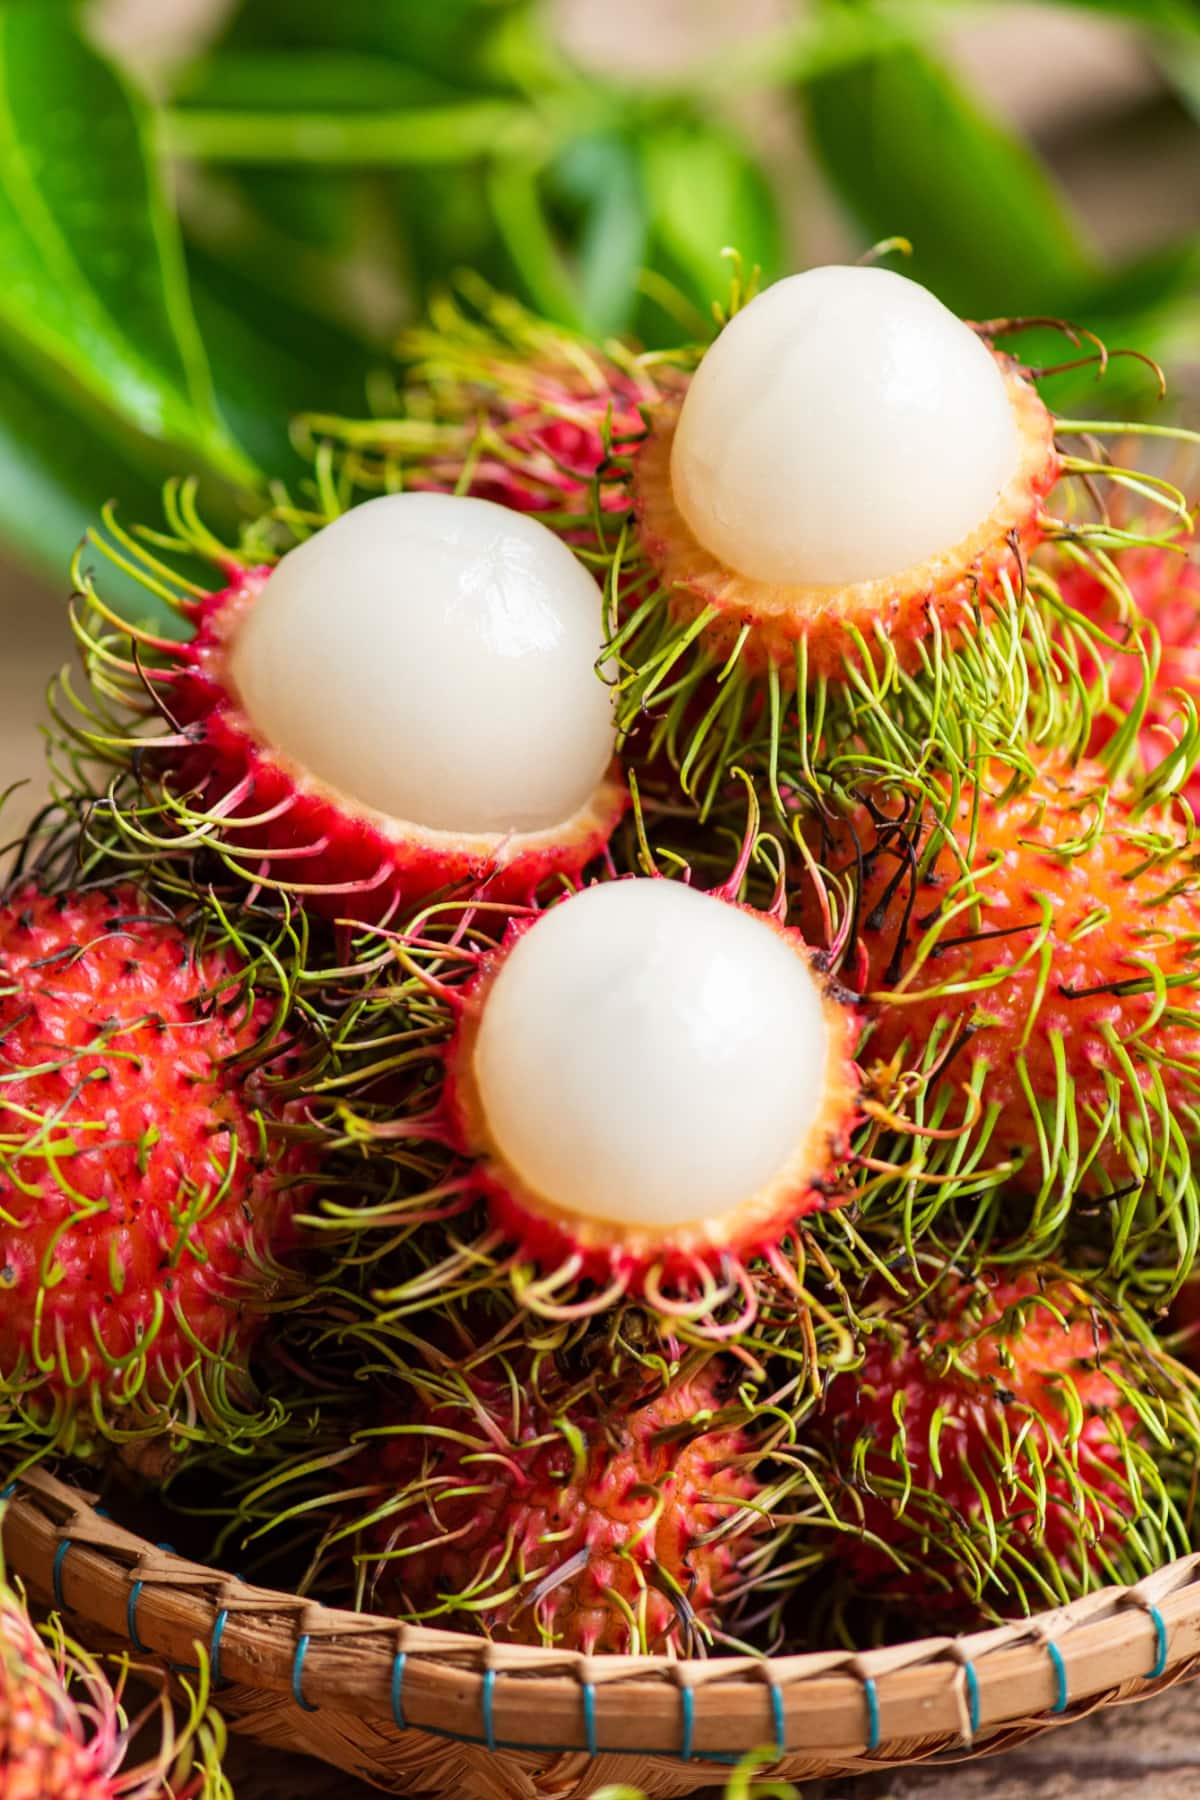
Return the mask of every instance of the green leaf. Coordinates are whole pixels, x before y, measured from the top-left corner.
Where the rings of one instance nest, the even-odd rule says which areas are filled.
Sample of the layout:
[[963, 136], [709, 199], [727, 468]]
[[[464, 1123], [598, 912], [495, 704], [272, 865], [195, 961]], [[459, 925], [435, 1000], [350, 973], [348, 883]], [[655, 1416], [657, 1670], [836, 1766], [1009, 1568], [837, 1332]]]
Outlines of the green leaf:
[[265, 49], [354, 50], [373, 57], [389, 57], [461, 87], [508, 86], [501, 73], [492, 69], [491, 60], [496, 42], [512, 19], [532, 10], [527, 0], [334, 0], [244, 0], [232, 19], [223, 40], [231, 48]]
[[[160, 489], [168, 469], [156, 460], [164, 455], [161, 447], [124, 433], [110, 434], [103, 419], [68, 408], [40, 387], [5, 350], [0, 348], [0, 534], [9, 550], [63, 594], [67, 592], [71, 557], [87, 526], [95, 521], [104, 502], [115, 499], [127, 518], [155, 521], [161, 516]], [[132, 603], [143, 613], [147, 612], [146, 595]]]
[[453, 103], [463, 97], [461, 90], [433, 75], [399, 62], [360, 51], [330, 48], [318, 50], [272, 48], [220, 51], [189, 67], [177, 82], [172, 97], [175, 106], [258, 112], [352, 112], [394, 110]]
[[17, 354], [36, 353], [138, 430], [175, 446], [232, 480], [249, 483], [255, 473], [217, 415], [205, 356], [191, 309], [179, 240], [152, 155], [148, 110], [79, 36], [66, 14], [10, 1], [0, 9], [0, 324]]
[[630, 328], [638, 298], [639, 276], [647, 255], [649, 222], [636, 143], [618, 134], [595, 134], [574, 139], [547, 171], [547, 184], [561, 212], [574, 252], [581, 318], [584, 328], [595, 337], [624, 332]]
[[179, 155], [215, 162], [369, 167], [465, 162], [480, 154], [517, 155], [543, 146], [546, 130], [536, 114], [524, 103], [479, 98], [442, 105], [380, 112], [239, 110], [220, 108], [180, 108], [167, 114], [164, 121], [169, 147]]
[[768, 281], [782, 272], [784, 257], [780, 217], [772, 186], [761, 166], [737, 136], [717, 122], [687, 119], [654, 127], [643, 138], [641, 156], [652, 243], [650, 260], [656, 269], [667, 276], [696, 308], [706, 315], [713, 300], [724, 297], [731, 273], [724, 250], [738, 250], [748, 271], [757, 264]]
[[366, 404], [368, 374], [379, 361], [364, 343], [316, 316], [285, 296], [262, 289], [233, 267], [193, 246], [188, 255], [198, 315], [212, 352], [213, 370], [223, 412], [262, 468], [272, 476], [289, 479], [302, 473], [304, 466], [291, 444], [290, 421], [302, 411], [360, 414]]
[[899, 234], [912, 242], [915, 254], [904, 270], [933, 289], [957, 312], [978, 317], [1062, 311], [1095, 279], [1096, 265], [1048, 175], [1028, 148], [974, 102], [949, 71], [918, 47], [908, 45], [813, 80], [804, 92], [814, 146], [836, 190], [863, 227], [868, 243]]

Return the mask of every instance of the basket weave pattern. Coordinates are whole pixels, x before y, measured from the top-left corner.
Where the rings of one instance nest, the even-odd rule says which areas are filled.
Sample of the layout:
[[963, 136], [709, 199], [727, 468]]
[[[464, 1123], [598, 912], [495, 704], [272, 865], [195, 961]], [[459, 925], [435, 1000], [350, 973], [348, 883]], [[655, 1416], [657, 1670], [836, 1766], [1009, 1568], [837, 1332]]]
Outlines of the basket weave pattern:
[[194, 1665], [197, 1644], [209, 1648], [221, 1707], [232, 1727], [278, 1747], [306, 1751], [396, 1794], [583, 1797], [607, 1781], [632, 1781], [665, 1800], [712, 1784], [743, 1752], [766, 1745], [779, 1749], [779, 1772], [795, 1780], [879, 1768], [948, 1751], [963, 1755], [1000, 1749], [1101, 1703], [1140, 1697], [1200, 1671], [1200, 1554], [1175, 1561], [1129, 1589], [1111, 1588], [1025, 1622], [957, 1638], [932, 1637], [884, 1650], [682, 1661], [582, 1654], [510, 1645], [341, 1610], [249, 1584], [150, 1544], [95, 1509], [92, 1497], [35, 1468], [13, 1485], [4, 1519], [5, 1556], [36, 1597], [68, 1612], [77, 1635], [126, 1645], [144, 1657], [175, 1668]]

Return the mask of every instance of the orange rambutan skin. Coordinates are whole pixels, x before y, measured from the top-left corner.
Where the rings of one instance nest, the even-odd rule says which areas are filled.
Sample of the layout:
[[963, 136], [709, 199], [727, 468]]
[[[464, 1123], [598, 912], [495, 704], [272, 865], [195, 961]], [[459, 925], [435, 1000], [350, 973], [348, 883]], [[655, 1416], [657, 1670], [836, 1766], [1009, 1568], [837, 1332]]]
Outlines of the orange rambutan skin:
[[[517, 1430], [513, 1431], [513, 1391], [504, 1375], [479, 1365], [467, 1374], [471, 1398], [420, 1393], [404, 1434], [378, 1437], [351, 1471], [356, 1482], [373, 1479], [382, 1491], [418, 1496], [371, 1530], [375, 1547], [394, 1558], [379, 1563], [377, 1599], [396, 1612], [438, 1619], [451, 1597], [475, 1594], [470, 1615], [487, 1635], [506, 1642], [546, 1643], [587, 1653], [689, 1652], [694, 1632], [669, 1594], [672, 1585], [683, 1595], [686, 1613], [702, 1627], [715, 1621], [749, 1541], [768, 1524], [760, 1513], [742, 1511], [761, 1489], [745, 1466], [751, 1444], [741, 1427], [706, 1426], [705, 1415], [718, 1406], [715, 1382], [707, 1372], [677, 1384], [646, 1404], [602, 1418], [577, 1404], [567, 1410], [573, 1434], [560, 1429], [559, 1415], [536, 1396], [522, 1396]], [[731, 1527], [717, 1542], [704, 1540], [721, 1525]], [[489, 1584], [498, 1598], [487, 1604]]]
[[[1200, 565], [1193, 556], [1194, 540], [1186, 539], [1178, 547], [1142, 546], [1118, 554], [1114, 560], [1140, 615], [1157, 632], [1162, 651], [1138, 739], [1139, 759], [1147, 773], [1156, 769], [1173, 748], [1182, 723], [1179, 708], [1181, 693], [1200, 705]], [[1130, 656], [1110, 656], [1106, 662], [1108, 708], [1097, 714], [1088, 747], [1089, 754], [1098, 755], [1139, 701], [1142, 678], [1141, 662]], [[1066, 563], [1055, 575], [1064, 601], [1088, 619], [1114, 630], [1112, 595], [1089, 564]], [[1196, 812], [1200, 807], [1200, 772], [1193, 770], [1181, 791]], [[1083, 658], [1082, 674], [1092, 682], [1099, 672], [1093, 656]]]
[[[1183, 1009], [1200, 980], [1200, 901], [1192, 888], [1183, 827], [1167, 807], [1134, 816], [1128, 796], [1109, 791], [1102, 824], [1083, 848], [1108, 778], [1098, 765], [1084, 761], [1073, 768], [1043, 759], [1030, 785], [1004, 799], [1009, 770], [990, 764], [978, 789], [963, 787], [949, 831], [926, 866], [915, 872], [932, 826], [884, 800], [884, 823], [866, 807], [827, 828], [823, 847], [833, 866], [851, 875], [856, 867], [855, 839], [863, 857], [857, 978], [874, 1004], [864, 1061], [916, 1061], [941, 1027], [967, 1028], [970, 1034], [949, 1066], [949, 1076], [961, 1084], [975, 1058], [987, 1063], [983, 1102], [1000, 1107], [993, 1143], [1001, 1154], [1035, 1152], [1037, 1138], [1020, 1072], [1023, 1063], [1035, 1096], [1052, 1108], [1065, 1076], [1075, 1085], [1072, 1105], [1081, 1122], [1108, 1109], [1107, 1074], [1128, 1083], [1130, 1066], [1146, 1090], [1156, 1070], [1169, 1094], [1181, 1099], [1195, 1092], [1196, 1030], [1188, 1020], [1158, 1014], [1162, 1002], [1154, 992], [1113, 992], [1113, 984], [1143, 981], [1149, 968], [1182, 981], [1166, 998]], [[1157, 830], [1179, 845], [1179, 858], [1162, 866], [1148, 865], [1144, 832]], [[918, 949], [947, 907], [931, 953], [918, 963]], [[1131, 1050], [1129, 1066], [1117, 1057], [1109, 1035]], [[954, 902], [970, 890], [978, 906], [957, 910]], [[969, 867], [972, 887], [957, 886]]]
[[760, 582], [726, 565], [699, 543], [675, 504], [671, 484], [671, 451], [683, 401], [673, 396], [648, 409], [649, 429], [635, 455], [632, 499], [642, 546], [669, 597], [673, 617], [686, 623], [708, 614], [701, 640], [716, 658], [735, 651], [752, 669], [776, 668], [785, 682], [795, 681], [797, 645], [803, 644], [807, 675], [839, 678], [862, 661], [862, 644], [875, 657], [881, 635], [902, 669], [920, 668], [922, 643], [936, 630], [951, 637], [969, 627], [1003, 592], [1005, 583], [1019, 592], [1023, 567], [1045, 533], [1044, 501], [1062, 472], [1051, 416], [1018, 364], [995, 352], [1005, 377], [1022, 447], [1020, 464], [989, 517], [962, 543], [892, 576], [834, 587]]
[[[940, 1517], [978, 1524], [987, 1511], [1010, 1547], [1030, 1553], [1042, 1549], [1063, 1565], [1078, 1563], [1081, 1521], [1101, 1541], [1118, 1536], [1129, 1512], [1119, 1437], [1138, 1435], [1137, 1414], [1103, 1364], [1110, 1336], [1070, 1282], [1045, 1283], [1029, 1272], [989, 1283], [946, 1276], [910, 1310], [898, 1311], [894, 1296], [881, 1296], [879, 1310], [892, 1327], [870, 1335], [862, 1365], [830, 1382], [817, 1430], [861, 1502], [861, 1530], [953, 1578], [954, 1551], [936, 1525]], [[901, 1570], [882, 1547], [854, 1531], [837, 1534], [838, 1555], [860, 1580], [929, 1599], [919, 1570]], [[865, 1443], [865, 1456], [856, 1462], [853, 1450]], [[1045, 1482], [1044, 1506], [1035, 1499]], [[911, 1480], [907, 1495], [896, 1489]]]
[[115, 1402], [137, 1389], [139, 1358], [147, 1357], [146, 1394], [160, 1400], [202, 1354], [244, 1356], [262, 1327], [263, 1306], [279, 1283], [273, 1262], [294, 1244], [293, 1193], [283, 1184], [306, 1167], [308, 1151], [267, 1147], [255, 1110], [263, 1103], [253, 1079], [229, 1067], [229, 1059], [258, 1048], [274, 1009], [266, 999], [248, 1005], [238, 991], [239, 960], [227, 949], [198, 951], [178, 925], [148, 911], [144, 897], [130, 887], [53, 897], [27, 886], [12, 893], [0, 913], [0, 1371], [12, 1383], [54, 1393], [87, 1411], [90, 1389]]

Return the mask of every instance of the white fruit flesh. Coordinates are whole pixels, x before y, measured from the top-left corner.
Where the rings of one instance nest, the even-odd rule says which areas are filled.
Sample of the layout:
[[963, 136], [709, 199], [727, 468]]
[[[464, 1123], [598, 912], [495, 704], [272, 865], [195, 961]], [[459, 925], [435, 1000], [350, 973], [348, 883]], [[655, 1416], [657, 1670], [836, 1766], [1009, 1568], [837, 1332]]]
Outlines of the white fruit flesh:
[[999, 366], [980, 339], [928, 291], [903, 277], [877, 268], [831, 266], [814, 269], [772, 285], [735, 316], [700, 363], [681, 410], [670, 463], [674, 501], [699, 543], [729, 567], [751, 579], [787, 585], [838, 586], [895, 575], [953, 548], [984, 521], [1019, 462], [1018, 432]]
[[474, 1054], [474, 1075], [489, 1137], [498, 1156], [530, 1190], [574, 1217], [658, 1228], [721, 1217], [765, 1188], [806, 1141], [825, 1097], [829, 1046], [822, 997], [804, 956], [766, 921], [675, 881], [635, 879], [590, 888], [551, 909], [513, 947], [486, 997]]
[[611, 760], [614, 746], [611, 695], [594, 669], [602, 642], [602, 602], [598, 585], [565, 545], [538, 521], [481, 499], [416, 493], [380, 497], [350, 511], [283, 557], [236, 633], [230, 670], [241, 706], [260, 739], [316, 780], [361, 806], [433, 830], [470, 834], [536, 833], [566, 821], [587, 803]]

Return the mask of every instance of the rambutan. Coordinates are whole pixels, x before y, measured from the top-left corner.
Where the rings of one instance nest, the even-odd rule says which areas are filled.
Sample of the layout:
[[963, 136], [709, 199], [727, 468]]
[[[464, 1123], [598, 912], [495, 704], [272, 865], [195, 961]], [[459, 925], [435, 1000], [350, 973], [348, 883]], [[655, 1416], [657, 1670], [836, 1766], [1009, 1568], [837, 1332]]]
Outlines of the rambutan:
[[[722, 1617], [770, 1530], [769, 1491], [755, 1467], [759, 1454], [741, 1418], [730, 1371], [711, 1362], [656, 1391], [606, 1408], [583, 1382], [573, 1389], [527, 1345], [454, 1362], [441, 1358], [399, 1372], [399, 1393], [378, 1401], [377, 1419], [332, 1456], [343, 1490], [302, 1501], [303, 1516], [323, 1515], [322, 1574], [333, 1579], [351, 1548], [360, 1603], [411, 1621], [461, 1625], [500, 1640], [591, 1652], [693, 1654], [720, 1633]], [[284, 1511], [288, 1484], [275, 1477], [269, 1485], [269, 1507]], [[311, 1444], [298, 1474], [311, 1479], [316, 1462]]]
[[[842, 1199], [850, 1134], [858, 1118], [855, 1015], [825, 982], [802, 939], [774, 916], [677, 881], [632, 877], [597, 884], [509, 922], [500, 941], [415, 936], [396, 943], [409, 987], [384, 979], [383, 996], [403, 1016], [357, 1024], [369, 1042], [397, 1045], [411, 1103], [401, 1107], [390, 1090], [372, 1107], [369, 1092], [346, 1098], [339, 1130], [401, 1160], [401, 1183], [422, 1143], [445, 1146], [458, 1157], [432, 1172], [427, 1193], [408, 1191], [362, 1215], [362, 1225], [420, 1227], [482, 1207], [488, 1221], [472, 1251], [455, 1253], [480, 1270], [507, 1271], [527, 1305], [550, 1316], [602, 1310], [630, 1293], [659, 1310], [707, 1319], [717, 1303], [738, 1296], [753, 1309], [749, 1261], [776, 1253], [801, 1218]], [[336, 1211], [335, 1225], [353, 1225], [353, 1205]], [[424, 1067], [418, 1053], [422, 1036], [431, 1048]]]
[[[1108, 673], [1106, 706], [1095, 715], [1088, 751], [1097, 756], [1131, 718], [1137, 721], [1137, 758], [1142, 772], [1154, 773], [1168, 757], [1177, 755], [1188, 726], [1187, 705], [1200, 712], [1200, 563], [1195, 560], [1193, 535], [1168, 545], [1143, 545], [1115, 555], [1113, 562], [1143, 624], [1154, 629], [1157, 657], [1151, 688], [1143, 707], [1140, 671], [1128, 656], [1112, 658]], [[1070, 608], [1112, 630], [1116, 613], [1110, 579], [1092, 563], [1065, 562], [1057, 577], [1062, 599]], [[1193, 767], [1179, 790], [1196, 812], [1200, 805], [1200, 776]], [[1090, 681], [1097, 670], [1085, 659], [1082, 672]]]
[[278, 1035], [276, 998], [255, 991], [253, 970], [232, 943], [204, 930], [192, 934], [129, 886], [54, 894], [21, 884], [0, 905], [0, 1425], [5, 1435], [86, 1453], [100, 1436], [234, 1436], [264, 1429], [275, 1413], [258, 1402], [246, 1364], [285, 1277], [284, 1260], [297, 1241], [292, 1215], [314, 1160], [300, 1127], [301, 1107], [284, 1097], [290, 1052]]
[[[855, 896], [842, 930], [853, 948], [843, 976], [865, 994], [870, 1025], [863, 1043], [863, 1063], [916, 1072], [921, 1093], [912, 1143], [957, 1172], [967, 1193], [1012, 1184], [1036, 1196], [1026, 1244], [1031, 1255], [1052, 1250], [1074, 1208], [1109, 1223], [1113, 1256], [1144, 1261], [1143, 1277], [1170, 1291], [1191, 1263], [1200, 1231], [1200, 1197], [1191, 1167], [1200, 1100], [1200, 904], [1189, 828], [1172, 805], [1129, 785], [1111, 785], [1099, 764], [1037, 758], [1030, 773], [988, 763], [974, 783], [934, 785], [930, 795], [877, 787], [848, 816], [815, 818], [809, 834], [814, 852]], [[820, 942], [815, 916], [803, 928]]]
[[683, 376], [670, 363], [637, 354], [616, 342], [601, 346], [541, 320], [476, 277], [464, 273], [456, 290], [434, 302], [428, 321], [404, 332], [397, 349], [405, 370], [403, 393], [396, 396], [397, 417], [379, 416], [359, 421], [317, 414], [305, 421], [315, 440], [342, 447], [346, 473], [356, 488], [392, 492], [399, 486], [469, 493], [554, 520], [566, 536], [594, 508], [623, 511], [628, 503], [622, 485], [609, 465], [612, 455], [643, 435], [641, 408], [682, 387]]
[[240, 875], [345, 919], [390, 919], [439, 890], [487, 887], [490, 897], [527, 900], [549, 876], [576, 874], [603, 849], [627, 802], [615, 756], [611, 692], [596, 672], [603, 634], [598, 585], [568, 548], [538, 521], [480, 499], [412, 492], [384, 496], [332, 518], [272, 565], [234, 559], [208, 540], [186, 504], [175, 501], [176, 549], [204, 550], [222, 565], [228, 584], [215, 594], [186, 586], [109, 519], [110, 540], [94, 540], [175, 606], [192, 631], [184, 644], [125, 626], [108, 613], [90, 578], [77, 571], [87, 599], [76, 626], [87, 653], [95, 694], [83, 720], [62, 718], [75, 745], [125, 771], [106, 803], [127, 856], [215, 848]]
[[[98, 1661], [65, 1637], [57, 1616], [40, 1626], [34, 1624], [19, 1593], [9, 1586], [0, 1570], [0, 1788], [5, 1800], [157, 1800], [169, 1793], [173, 1800], [231, 1800], [231, 1789], [219, 1769], [225, 1738], [219, 1717], [208, 1711], [206, 1674], [202, 1671], [197, 1687], [183, 1686], [191, 1714], [181, 1732], [165, 1695], [130, 1722], [121, 1703], [129, 1665], [123, 1665], [115, 1689]], [[137, 1767], [128, 1762], [130, 1742], [139, 1737], [155, 1712], [161, 1714], [161, 1745], [157, 1754]]]
[[972, 1279], [950, 1270], [906, 1294], [881, 1281], [858, 1310], [865, 1341], [861, 1366], [835, 1375], [806, 1431], [829, 1451], [835, 1482], [829, 1493], [840, 1527], [833, 1544], [858, 1594], [904, 1602], [926, 1615], [930, 1607], [1010, 1617], [1062, 1602], [1109, 1582], [1130, 1583], [1189, 1547], [1188, 1467], [1195, 1459], [1200, 1419], [1195, 1381], [1139, 1325], [1096, 1292], [1048, 1268], [1019, 1268]]

